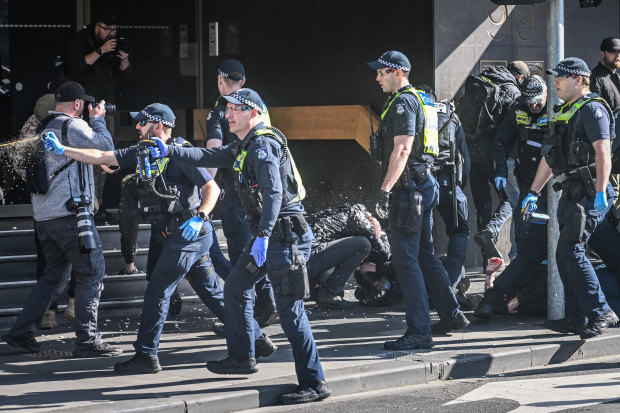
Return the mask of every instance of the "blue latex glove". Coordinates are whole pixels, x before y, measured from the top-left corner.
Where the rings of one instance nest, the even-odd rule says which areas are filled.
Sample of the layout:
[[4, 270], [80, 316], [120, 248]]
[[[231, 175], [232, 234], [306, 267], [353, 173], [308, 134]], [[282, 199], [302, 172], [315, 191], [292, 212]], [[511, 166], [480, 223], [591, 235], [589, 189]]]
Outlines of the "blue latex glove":
[[506, 178], [502, 177], [495, 177], [494, 180], [497, 190], [500, 190], [501, 187], [506, 188]]
[[266, 260], [267, 251], [269, 240], [269, 238], [263, 237], [256, 237], [256, 238], [252, 246], [251, 253], [252, 256], [256, 262], [257, 267], [262, 267]]
[[522, 205], [522, 209], [521, 211], [522, 213], [527, 212], [531, 212], [536, 211], [537, 207], [536, 203], [538, 199], [538, 196], [531, 193], [527, 195], [523, 201]]
[[47, 151], [54, 151], [55, 154], [60, 155], [64, 154], [65, 147], [60, 143], [58, 139], [53, 132], [48, 132], [43, 135], [45, 140], [44, 143]]
[[198, 216], [195, 216], [185, 222], [180, 228], [183, 232], [182, 235], [186, 240], [191, 241], [195, 241], [197, 238], [201, 230], [204, 223]]
[[168, 152], [168, 145], [167, 145], [160, 139], [156, 137], [152, 137], [151, 140], [156, 143], [157, 147], [153, 147], [149, 148], [150, 154], [152, 158], [156, 159], [161, 158], [166, 156]]
[[605, 210], [608, 206], [608, 202], [606, 197], [606, 193], [607, 192], [603, 191], [596, 194], [594, 202], [594, 209], [600, 212]]

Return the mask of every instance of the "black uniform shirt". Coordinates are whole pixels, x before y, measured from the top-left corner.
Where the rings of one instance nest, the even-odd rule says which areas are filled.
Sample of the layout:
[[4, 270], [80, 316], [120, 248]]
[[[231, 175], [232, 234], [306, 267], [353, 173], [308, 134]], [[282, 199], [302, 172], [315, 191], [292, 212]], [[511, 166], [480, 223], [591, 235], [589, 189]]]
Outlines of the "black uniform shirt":
[[620, 110], [620, 76], [617, 71], [613, 74], [610, 69], [599, 62], [599, 64], [592, 70], [590, 78], [591, 83], [589, 88], [592, 92], [597, 94], [607, 101], [613, 112]]
[[525, 126], [518, 123], [516, 117], [516, 112], [520, 110], [527, 112], [531, 119], [531, 125], [538, 124], [538, 119], [543, 116], [547, 116], [547, 108], [546, 104], [539, 113], [532, 113], [526, 104], [522, 103], [518, 103], [512, 106], [504, 118], [497, 132], [494, 157], [495, 163], [495, 176], [507, 178], [508, 174], [507, 159], [514, 152], [515, 144], [519, 136], [521, 128]]
[[[195, 194], [196, 188], [200, 188], [213, 179], [211, 175], [203, 168], [194, 167], [182, 162], [172, 159], [168, 161], [165, 172], [165, 179], [166, 185], [175, 185], [179, 191], [181, 206], [185, 209], [194, 209], [199, 205], [189, 205], [189, 199]], [[137, 164], [137, 146], [133, 146], [128, 148], [115, 150], [114, 153], [118, 163], [121, 168], [135, 168]]]
[[[423, 132], [424, 124], [424, 112], [417, 98], [412, 93], [401, 93], [392, 103], [380, 124], [379, 129], [381, 137], [384, 143], [384, 153], [383, 172], [386, 173], [389, 165], [389, 160], [394, 147], [394, 137], [402, 135], [407, 135], [417, 137]], [[389, 103], [395, 95], [412, 86], [407, 85], [391, 95], [386, 102], [383, 109], [385, 111]], [[412, 154], [409, 159], [409, 162], [415, 161], [413, 158], [413, 149]]]
[[[224, 99], [218, 99], [216, 106], [208, 113], [206, 120], [206, 136], [207, 140], [216, 139], [222, 141], [222, 147], [238, 141], [238, 137], [234, 134], [230, 132], [228, 122], [226, 118], [226, 104], [220, 101]], [[227, 168], [221, 168], [218, 172], [223, 178], [223, 185], [225, 192], [225, 199], [231, 198], [234, 199], [235, 193], [233, 174], [229, 167]]]
[[600, 139], [610, 139], [610, 120], [607, 109], [600, 102], [592, 101], [584, 105], [581, 109], [578, 114], [574, 115], [577, 119], [573, 122], [571, 122], [571, 126], [575, 132], [575, 136], [587, 136], [587, 137], [591, 144]]
[[[283, 191], [290, 188], [282, 188], [282, 180], [280, 176], [280, 160], [282, 156], [282, 147], [272, 138], [257, 136], [246, 148], [247, 153], [244, 163], [243, 172], [248, 174], [242, 178], [254, 184], [258, 184], [262, 195], [262, 213], [257, 229], [265, 231], [269, 236], [278, 216], [288, 216], [305, 212], [301, 202], [293, 202], [288, 205], [282, 205]], [[169, 147], [168, 157], [196, 166], [224, 168], [232, 166], [235, 161], [237, 154], [234, 150], [237, 144], [233, 144], [216, 148], [187, 148], [176, 146]], [[256, 130], [264, 127], [262, 121], [251, 130], [242, 142], [252, 138]], [[292, 175], [286, 181], [294, 181]]]

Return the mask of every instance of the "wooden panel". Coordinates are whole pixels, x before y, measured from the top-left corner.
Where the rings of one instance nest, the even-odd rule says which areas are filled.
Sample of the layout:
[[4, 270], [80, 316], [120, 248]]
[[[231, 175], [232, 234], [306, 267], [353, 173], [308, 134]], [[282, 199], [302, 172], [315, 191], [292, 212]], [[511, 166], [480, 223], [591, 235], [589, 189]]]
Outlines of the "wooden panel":
[[[337, 106], [307, 106], [285, 107], [273, 107], [268, 110], [273, 125], [282, 131], [289, 140], [356, 140], [367, 152], [369, 148], [369, 140], [370, 128], [369, 107], [360, 105], [341, 105]], [[206, 136], [205, 120], [209, 109], [194, 109], [193, 113], [194, 121], [194, 140], [204, 140]], [[375, 131], [379, 123], [379, 117], [371, 110]]]

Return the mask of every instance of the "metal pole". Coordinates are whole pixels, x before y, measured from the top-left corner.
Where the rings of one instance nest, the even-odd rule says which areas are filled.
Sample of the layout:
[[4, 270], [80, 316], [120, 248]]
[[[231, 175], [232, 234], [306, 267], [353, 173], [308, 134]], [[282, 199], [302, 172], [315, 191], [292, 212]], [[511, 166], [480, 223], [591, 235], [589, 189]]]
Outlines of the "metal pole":
[[[548, 213], [551, 217], [548, 228], [548, 320], [557, 320], [564, 317], [564, 291], [562, 282], [559, 276], [556, 260], [556, 251], [559, 235], [559, 227], [557, 219], [557, 206], [561, 192], [556, 192], [552, 189], [553, 177], [547, 185], [547, 204]], [[564, 57], [564, 0], [547, 0], [547, 68], [554, 68]], [[553, 81], [553, 75], [547, 75], [548, 96], [547, 100], [548, 116], [549, 121], [553, 114], [553, 108], [559, 101]], [[552, 134], [553, 132], [553, 123], [548, 121]]]

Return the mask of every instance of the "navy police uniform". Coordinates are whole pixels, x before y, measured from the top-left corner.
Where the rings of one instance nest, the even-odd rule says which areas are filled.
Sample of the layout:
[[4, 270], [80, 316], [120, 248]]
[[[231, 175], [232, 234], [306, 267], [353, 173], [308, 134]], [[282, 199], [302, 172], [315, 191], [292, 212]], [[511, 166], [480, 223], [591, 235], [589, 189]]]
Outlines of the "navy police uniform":
[[260, 336], [262, 332], [252, 317], [252, 288], [266, 273], [271, 275], [277, 309], [282, 328], [292, 346], [297, 376], [300, 384], [315, 383], [323, 380], [324, 376], [317, 349], [304, 308], [302, 297], [295, 295], [289, 276], [293, 268], [300, 269], [309, 258], [312, 238], [312, 233], [303, 218], [304, 209], [300, 201], [300, 189], [296, 184], [295, 169], [290, 153], [274, 136], [274, 131], [264, 129], [263, 123], [258, 123], [240, 143], [212, 149], [169, 147], [168, 157], [198, 166], [228, 168], [234, 164], [236, 188], [248, 216], [251, 220], [252, 234], [270, 237], [265, 264], [258, 270], [250, 253], [252, 242], [248, 245], [228, 276], [225, 287], [225, 302], [227, 345], [229, 356], [240, 360], [255, 356], [254, 337]]
[[[156, 355], [163, 326], [167, 316], [171, 296], [179, 282], [187, 275], [190, 284], [204, 303], [220, 320], [224, 321], [224, 293], [218, 277], [214, 270], [208, 253], [215, 235], [211, 222], [205, 222], [198, 238], [194, 241], [189, 241], [184, 238], [179, 228], [185, 221], [193, 216], [200, 202], [197, 190], [213, 178], [203, 169], [196, 168], [171, 159], [165, 167], [163, 174], [167, 186], [175, 186], [179, 192], [179, 212], [172, 215], [166, 214], [161, 217], [161, 222], [154, 223], [166, 233], [163, 247], [152, 272], [144, 297], [140, 326], [134, 347], [137, 352]], [[138, 147], [134, 146], [129, 148], [116, 150], [115, 155], [120, 167], [136, 167]]]
[[[437, 156], [437, 120], [435, 115], [433, 124], [425, 123], [425, 108], [421, 105], [426, 102], [435, 109], [428, 96], [421, 94], [410, 85], [406, 85], [389, 96], [383, 108], [378, 132], [384, 148], [383, 170], [385, 175], [388, 169], [390, 157], [395, 145], [394, 138], [401, 135], [415, 136], [413, 147], [404, 172], [392, 190], [389, 208], [389, 221], [394, 271], [405, 296], [407, 328], [401, 343], [409, 346], [408, 341], [417, 348], [429, 348], [433, 346], [430, 325], [428, 291], [432, 294], [432, 300], [442, 321], [455, 319], [461, 314], [447, 274], [441, 262], [435, 254], [432, 236], [432, 209], [439, 203], [439, 185], [430, 172], [430, 165], [434, 157], [428, 154], [434, 151]], [[373, 69], [388, 67], [410, 71], [409, 60], [399, 52], [388, 51], [376, 61], [368, 64]], [[427, 128], [434, 129], [434, 143], [427, 142]], [[400, 340], [384, 343], [387, 349], [401, 345]]]
[[[566, 177], [562, 185], [563, 192], [558, 205], [557, 216], [560, 227], [560, 235], [556, 253], [556, 257], [560, 276], [564, 284], [566, 318], [585, 323], [586, 318], [592, 320], [607, 313], [610, 309], [601, 290], [594, 269], [585, 255], [585, 245], [595, 231], [605, 220], [615, 194], [610, 184], [606, 188], [610, 206], [601, 212], [594, 209], [594, 194], [587, 188], [594, 183], [583, 177], [589, 173], [593, 178], [597, 175], [594, 167], [594, 150], [592, 144], [599, 139], [610, 139], [610, 133], [613, 129], [612, 117], [607, 104], [595, 94], [588, 94], [572, 104], [565, 104], [556, 111], [552, 119], [556, 130], [554, 144], [547, 149], [545, 155], [556, 179]], [[591, 241], [602, 240], [590, 245], [606, 264], [614, 271], [618, 271], [618, 238], [612, 231], [607, 234], [598, 233]]]
[[[547, 110], [545, 105], [539, 113], [531, 113], [526, 103], [519, 103], [510, 108], [497, 133], [495, 154], [496, 176], [507, 178], [507, 172], [506, 159], [511, 155], [516, 142], [517, 150], [515, 173], [519, 187], [519, 200], [513, 214], [513, 220], [515, 224], [515, 236], [518, 252], [517, 256], [495, 281], [494, 285], [499, 289], [498, 293], [502, 294], [507, 293], [512, 294], [527, 275], [531, 273], [547, 257], [547, 226], [530, 222], [524, 220], [521, 213], [521, 205], [528, 193], [537, 171], [542, 156], [541, 152], [544, 136], [547, 130]], [[537, 212], [546, 214], [547, 208], [547, 192], [544, 188], [537, 202]]]

